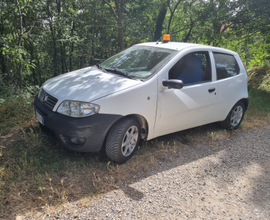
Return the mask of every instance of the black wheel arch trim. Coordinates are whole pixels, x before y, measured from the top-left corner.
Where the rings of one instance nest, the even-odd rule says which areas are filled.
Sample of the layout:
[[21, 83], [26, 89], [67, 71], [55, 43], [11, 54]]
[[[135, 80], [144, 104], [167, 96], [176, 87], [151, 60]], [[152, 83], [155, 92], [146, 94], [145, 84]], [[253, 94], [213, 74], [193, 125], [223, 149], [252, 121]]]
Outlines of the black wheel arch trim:
[[238, 102], [241, 101], [244, 103], [245, 107], [245, 111], [248, 109], [249, 105], [249, 97], [245, 98], [244, 98], [238, 101]]

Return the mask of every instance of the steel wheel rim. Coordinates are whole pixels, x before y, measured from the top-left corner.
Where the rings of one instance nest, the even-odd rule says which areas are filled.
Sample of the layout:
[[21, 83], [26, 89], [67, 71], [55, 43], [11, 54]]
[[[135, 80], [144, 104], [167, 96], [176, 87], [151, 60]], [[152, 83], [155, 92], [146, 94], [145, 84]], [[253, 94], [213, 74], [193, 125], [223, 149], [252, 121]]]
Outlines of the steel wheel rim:
[[136, 146], [138, 139], [138, 130], [137, 126], [133, 125], [127, 130], [122, 141], [121, 151], [123, 155], [124, 156], [126, 157], [130, 155], [134, 150]]
[[241, 121], [243, 116], [243, 108], [241, 106], [237, 106], [232, 112], [230, 119], [230, 124], [234, 127], [238, 125]]

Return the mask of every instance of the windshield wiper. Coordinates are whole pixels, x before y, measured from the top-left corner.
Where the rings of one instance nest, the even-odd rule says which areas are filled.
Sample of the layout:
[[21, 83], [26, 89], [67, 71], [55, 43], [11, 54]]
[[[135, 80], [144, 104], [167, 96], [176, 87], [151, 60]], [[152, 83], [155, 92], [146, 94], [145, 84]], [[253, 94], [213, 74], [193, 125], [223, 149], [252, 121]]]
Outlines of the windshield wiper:
[[132, 79], [134, 78], [125, 73], [116, 69], [105, 69], [106, 71], [117, 74], [118, 75], [119, 75]]
[[97, 69], [99, 69], [105, 72], [105, 69], [101, 67], [101, 65], [99, 63], [95, 65], [99, 68]]

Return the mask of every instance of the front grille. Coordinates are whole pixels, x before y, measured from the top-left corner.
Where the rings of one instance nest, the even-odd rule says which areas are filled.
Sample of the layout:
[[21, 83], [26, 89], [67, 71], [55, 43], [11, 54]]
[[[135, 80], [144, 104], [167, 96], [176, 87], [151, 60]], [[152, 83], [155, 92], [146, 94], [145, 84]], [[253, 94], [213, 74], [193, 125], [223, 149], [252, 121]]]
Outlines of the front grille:
[[46, 107], [51, 110], [53, 110], [54, 107], [58, 100], [57, 98], [56, 100], [56, 98], [52, 96], [47, 93], [42, 89], [40, 93], [39, 92], [39, 97], [38, 97], [42, 104]]

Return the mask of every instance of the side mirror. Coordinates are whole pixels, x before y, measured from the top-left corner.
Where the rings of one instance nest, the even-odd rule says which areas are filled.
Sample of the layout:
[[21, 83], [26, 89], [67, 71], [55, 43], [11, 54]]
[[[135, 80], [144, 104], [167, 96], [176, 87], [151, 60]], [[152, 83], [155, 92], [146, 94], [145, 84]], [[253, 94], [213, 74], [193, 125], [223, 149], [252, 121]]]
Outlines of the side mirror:
[[162, 85], [165, 87], [176, 89], [180, 89], [183, 88], [183, 84], [184, 85], [182, 80], [174, 79], [170, 79], [168, 80], [164, 80], [162, 81]]

